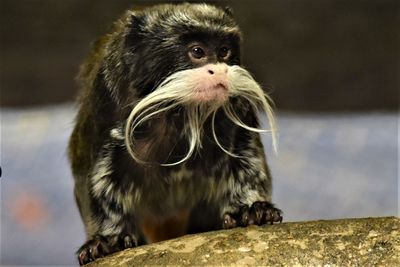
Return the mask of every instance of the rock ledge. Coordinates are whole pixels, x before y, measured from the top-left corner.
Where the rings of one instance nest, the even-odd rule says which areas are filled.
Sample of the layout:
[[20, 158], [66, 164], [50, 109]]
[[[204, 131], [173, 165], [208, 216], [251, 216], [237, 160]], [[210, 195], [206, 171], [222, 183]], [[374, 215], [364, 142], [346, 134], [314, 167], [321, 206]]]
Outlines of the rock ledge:
[[175, 239], [122, 251], [98, 260], [87, 265], [91, 267], [106, 266], [175, 266], [179, 265], [184, 266], [202, 265], [207, 266], [221, 265], [238, 266], [266, 266], [277, 265], [292, 266], [296, 265], [319, 266], [327, 265], [352, 266], [369, 266], [373, 265], [386, 266], [400, 266], [400, 219], [396, 217], [345, 219], [325, 221], [295, 222], [264, 226], [259, 227], [255, 226], [190, 235]]

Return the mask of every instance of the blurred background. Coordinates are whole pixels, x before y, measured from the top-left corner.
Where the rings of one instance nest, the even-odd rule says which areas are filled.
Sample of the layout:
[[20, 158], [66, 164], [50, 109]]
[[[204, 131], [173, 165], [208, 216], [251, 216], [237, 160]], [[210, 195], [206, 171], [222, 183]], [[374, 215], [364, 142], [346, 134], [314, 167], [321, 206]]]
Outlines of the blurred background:
[[[396, 0], [322, 0], [284, 1], [276, 0], [248, 1], [212, 1], [219, 6], [231, 5], [244, 33], [243, 63], [270, 94], [276, 103], [280, 131], [279, 154], [273, 155], [268, 135], [263, 137], [274, 179], [274, 200], [284, 212], [284, 220], [289, 221], [399, 215], [398, 148], [400, 45], [400, 2]], [[66, 157], [66, 147], [77, 108], [73, 103], [78, 89], [74, 80], [80, 64], [90, 49], [90, 43], [108, 30], [109, 26], [128, 8], [155, 4], [162, 1], [52, 0], [0, 0], [0, 75], [1, 131], [1, 220], [0, 265], [77, 265], [74, 252], [84, 241], [84, 231], [73, 198], [73, 181]]]

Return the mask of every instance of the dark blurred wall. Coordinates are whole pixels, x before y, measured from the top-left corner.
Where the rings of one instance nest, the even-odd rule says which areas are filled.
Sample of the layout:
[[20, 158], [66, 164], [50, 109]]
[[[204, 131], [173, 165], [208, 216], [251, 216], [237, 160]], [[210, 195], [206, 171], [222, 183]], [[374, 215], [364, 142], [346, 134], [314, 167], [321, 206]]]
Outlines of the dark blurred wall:
[[[245, 38], [243, 53], [245, 64], [267, 90], [272, 91], [272, 96], [280, 110], [354, 110], [397, 109], [399, 100], [399, 24], [400, 0], [347, 1], [319, 0], [287, 1], [277, 0], [259, 1], [226, 1], [233, 7], [238, 21], [242, 28]], [[0, 35], [1, 39], [0, 70], [1, 106], [7, 106], [58, 103], [74, 99], [77, 88], [74, 80], [80, 63], [88, 52], [91, 42], [100, 35], [107, 32], [108, 26], [127, 8], [131, 6], [156, 3], [152, 1], [121, 0], [117, 1], [99, 0], [0, 0]]]

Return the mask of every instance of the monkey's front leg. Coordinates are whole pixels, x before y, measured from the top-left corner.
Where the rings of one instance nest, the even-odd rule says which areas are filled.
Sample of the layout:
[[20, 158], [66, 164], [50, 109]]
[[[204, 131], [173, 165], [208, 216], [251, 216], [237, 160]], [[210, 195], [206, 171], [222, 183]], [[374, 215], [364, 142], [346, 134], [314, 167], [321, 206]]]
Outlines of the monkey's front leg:
[[[107, 215], [98, 217], [96, 222], [94, 223], [98, 229], [94, 235], [92, 235], [90, 239], [81, 246], [77, 252], [78, 260], [80, 265], [83, 265], [112, 253], [136, 246], [138, 245], [138, 236], [134, 228], [134, 222], [116, 214], [111, 215]], [[126, 225], [127, 221], [132, 223], [130, 225]], [[96, 216], [92, 217], [96, 219]]]
[[89, 237], [87, 241], [79, 249], [77, 253], [79, 264], [83, 265], [112, 253], [129, 248], [134, 247], [138, 245], [139, 234], [137, 230], [135, 218], [131, 211], [130, 203], [131, 197], [127, 193], [123, 193], [112, 184], [112, 177], [108, 176], [103, 176], [97, 179], [92, 179], [92, 187], [89, 201], [80, 201], [80, 196], [77, 194], [77, 200], [84, 220], [87, 233]]
[[282, 222], [282, 211], [274, 206], [271, 202], [271, 178], [269, 170], [265, 162], [265, 157], [263, 153], [262, 146], [256, 146], [245, 153], [249, 156], [243, 158], [234, 160], [235, 167], [227, 182], [228, 188], [226, 192], [223, 206], [221, 207], [222, 227], [225, 229], [233, 228], [239, 226], [258, 225], [262, 225], [267, 223]]

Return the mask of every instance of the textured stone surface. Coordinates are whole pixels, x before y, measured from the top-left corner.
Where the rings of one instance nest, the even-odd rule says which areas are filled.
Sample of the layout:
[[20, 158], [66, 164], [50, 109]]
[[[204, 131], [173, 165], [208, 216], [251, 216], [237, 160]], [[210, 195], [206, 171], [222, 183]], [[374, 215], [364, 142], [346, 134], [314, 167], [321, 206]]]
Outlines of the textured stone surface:
[[196, 265], [210, 266], [215, 265], [244, 266], [278, 265], [293, 266], [319, 266], [323, 265], [332, 266], [369, 266], [373, 265], [386, 266], [400, 266], [400, 219], [393, 217], [380, 218], [348, 219], [341, 220], [287, 223], [271, 226], [240, 228], [231, 230], [211, 232], [189, 236], [123, 251], [87, 265], [91, 267], [100, 266], [124, 266], [185, 265], [189, 266]]

